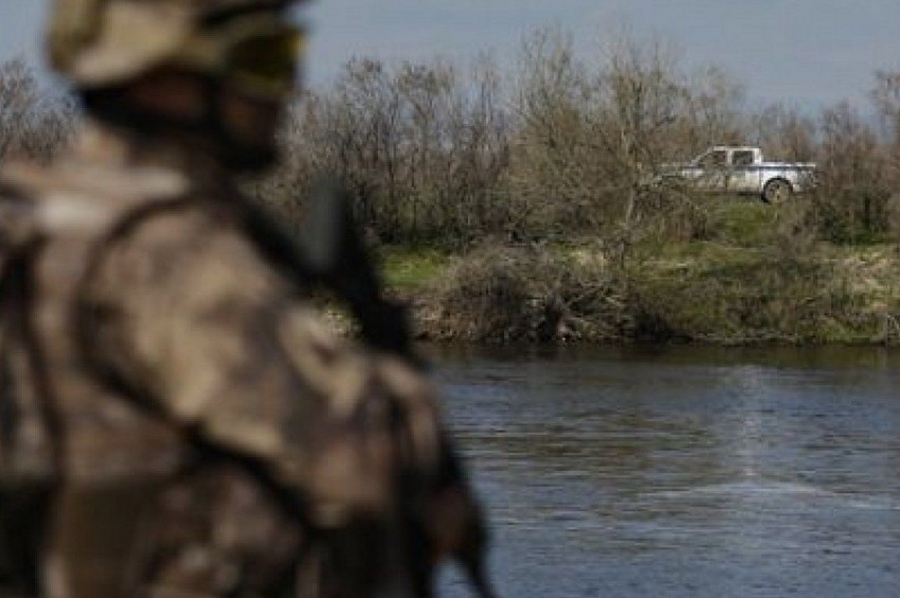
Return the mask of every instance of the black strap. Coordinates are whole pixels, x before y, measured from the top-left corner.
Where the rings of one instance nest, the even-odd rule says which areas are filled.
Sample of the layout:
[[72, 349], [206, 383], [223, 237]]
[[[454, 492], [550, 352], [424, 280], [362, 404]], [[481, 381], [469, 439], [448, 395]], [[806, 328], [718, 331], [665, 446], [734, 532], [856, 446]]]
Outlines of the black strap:
[[[42, 428], [50, 458], [49, 470], [40, 475], [40, 479], [10, 479], [0, 486], [0, 556], [3, 560], [0, 577], [0, 588], [10, 584], [25, 591], [27, 595], [37, 595], [40, 587], [40, 566], [51, 495], [64, 473], [63, 461], [64, 427], [58, 412], [44, 352], [35, 329], [34, 315], [35, 293], [34, 267], [43, 246], [43, 240], [36, 236], [25, 243], [4, 249], [6, 254], [0, 267], [0, 351], [9, 352], [14, 351], [25, 360], [26, 376], [34, 385], [35, 405], [30, 406], [30, 417], [36, 417]], [[21, 380], [11, 380], [13, 373], [7, 370], [10, 353], [0, 354], [0, 438], [4, 443], [0, 450], [13, 458], [21, 448], [15, 446], [16, 427], [21, 420], [24, 407], [12, 393], [22, 391]], [[12, 478], [17, 478], [17, 472], [9, 472]]]

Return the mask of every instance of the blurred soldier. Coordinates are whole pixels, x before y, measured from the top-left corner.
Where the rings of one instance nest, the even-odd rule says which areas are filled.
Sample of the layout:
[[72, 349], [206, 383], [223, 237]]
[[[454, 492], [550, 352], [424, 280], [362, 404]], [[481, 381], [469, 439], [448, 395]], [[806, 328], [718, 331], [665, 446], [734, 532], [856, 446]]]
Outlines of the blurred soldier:
[[291, 95], [301, 34], [288, 17], [292, 0], [55, 0], [49, 34], [51, 65], [75, 84], [89, 119], [70, 153], [49, 168], [18, 164], [4, 168], [0, 223], [0, 595], [62, 598], [252, 596], [430, 596], [433, 566], [446, 556], [458, 555], [480, 576], [477, 554], [483, 541], [482, 521], [441, 425], [429, 384], [400, 357], [337, 339], [303, 299], [313, 278], [300, 250], [237, 191], [233, 176], [269, 165], [275, 157], [274, 134], [280, 111]]

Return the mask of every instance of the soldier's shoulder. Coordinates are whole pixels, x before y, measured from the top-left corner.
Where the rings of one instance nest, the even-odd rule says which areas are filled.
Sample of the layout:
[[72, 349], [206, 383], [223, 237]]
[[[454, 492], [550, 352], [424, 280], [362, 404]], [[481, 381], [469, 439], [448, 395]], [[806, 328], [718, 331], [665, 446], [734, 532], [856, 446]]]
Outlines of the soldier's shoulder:
[[28, 162], [12, 162], [5, 164], [0, 174], [0, 188], [34, 198], [58, 197], [64, 199], [88, 198], [97, 202], [108, 200], [118, 205], [134, 203], [153, 198], [169, 198], [184, 194], [190, 188], [190, 182], [184, 174], [170, 169], [100, 162], [75, 158], [60, 159], [47, 166]]
[[125, 220], [104, 239], [99, 253], [103, 266], [98, 272], [97, 284], [120, 289], [123, 276], [132, 282], [126, 286], [131, 292], [139, 289], [148, 296], [171, 296], [171, 303], [195, 310], [222, 302], [226, 297], [236, 305], [274, 301], [290, 292], [291, 285], [268, 259], [226, 207], [191, 193], [183, 199], [160, 209], [144, 210]]
[[189, 182], [184, 176], [171, 170], [127, 167], [123, 165], [98, 163], [74, 159], [64, 159], [47, 166], [28, 162], [13, 162], [6, 164], [0, 172], [0, 196], [8, 210], [20, 210], [27, 205], [33, 221], [47, 233], [82, 231], [90, 229], [100, 230], [108, 226], [126, 212], [145, 205], [179, 197], [188, 191]]
[[7, 207], [27, 201], [33, 197], [40, 181], [47, 176], [47, 167], [28, 162], [10, 161], [4, 163], [0, 169], [0, 207]]
[[[40, 168], [28, 165], [9, 164], [0, 169], [0, 249], [7, 250], [14, 246], [22, 244], [36, 235], [38, 228], [38, 220], [32, 195], [26, 185], [22, 185], [19, 177], [25, 170], [29, 171], [28, 176], [35, 176]], [[15, 174], [9, 176], [10, 171]]]

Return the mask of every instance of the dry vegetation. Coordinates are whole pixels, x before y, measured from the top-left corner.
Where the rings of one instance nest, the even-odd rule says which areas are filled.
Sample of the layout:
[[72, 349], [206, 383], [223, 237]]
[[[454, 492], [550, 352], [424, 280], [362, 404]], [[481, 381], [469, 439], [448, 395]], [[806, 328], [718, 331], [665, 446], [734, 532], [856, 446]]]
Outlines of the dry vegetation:
[[78, 119], [74, 101], [63, 93], [42, 87], [34, 73], [21, 57], [0, 64], [0, 164], [8, 158], [28, 158], [46, 162], [62, 147], [71, 136]]
[[[299, 221], [306, 191], [319, 172], [332, 173], [349, 189], [370, 242], [392, 256], [388, 266], [403, 269], [402, 293], [414, 299], [422, 336], [498, 342], [572, 340], [696, 340], [718, 342], [900, 342], [900, 260], [893, 246], [900, 237], [900, 103], [900, 72], [875, 72], [868, 107], [840, 103], [815, 113], [779, 104], [749, 109], [742, 86], [716, 66], [688, 73], [674, 50], [655, 39], [639, 40], [626, 34], [610, 38], [594, 56], [576, 57], [570, 37], [555, 28], [536, 31], [523, 42], [516, 68], [503, 73], [486, 58], [467, 69], [444, 62], [389, 64], [363, 58], [349, 62], [330, 87], [310, 91], [291, 109], [280, 137], [288, 160], [266, 178], [250, 185], [256, 195], [291, 222]], [[699, 196], [683, 188], [646, 185], [668, 163], [682, 160], [715, 143], [757, 143], [774, 159], [818, 162], [821, 168], [819, 189], [782, 206], [765, 206], [744, 198]], [[68, 138], [76, 119], [70, 101], [40, 87], [21, 60], [0, 65], [0, 160], [12, 154], [47, 158]], [[417, 279], [415, 267], [427, 253], [428, 269]]]

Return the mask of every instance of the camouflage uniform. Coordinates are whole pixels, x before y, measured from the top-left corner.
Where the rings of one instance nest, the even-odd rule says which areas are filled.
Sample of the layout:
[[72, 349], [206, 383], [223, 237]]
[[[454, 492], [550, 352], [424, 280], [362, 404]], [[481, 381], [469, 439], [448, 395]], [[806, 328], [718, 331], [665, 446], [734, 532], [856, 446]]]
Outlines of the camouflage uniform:
[[[52, 166], [10, 165], [4, 169], [0, 221], [4, 275], [0, 370], [0, 595], [9, 596], [181, 598], [199, 596], [423, 596], [431, 594], [430, 566], [444, 554], [481, 542], [480, 520], [442, 429], [429, 383], [400, 359], [370, 351], [336, 337], [304, 299], [304, 281], [289, 276], [249, 222], [253, 211], [220, 159], [162, 135], [142, 139], [125, 128], [91, 120], [70, 152]], [[60, 0], [59, 11], [69, 6], [153, 5], [145, 0]], [[261, 0], [207, 0], [207, 5], [283, 5]]]

